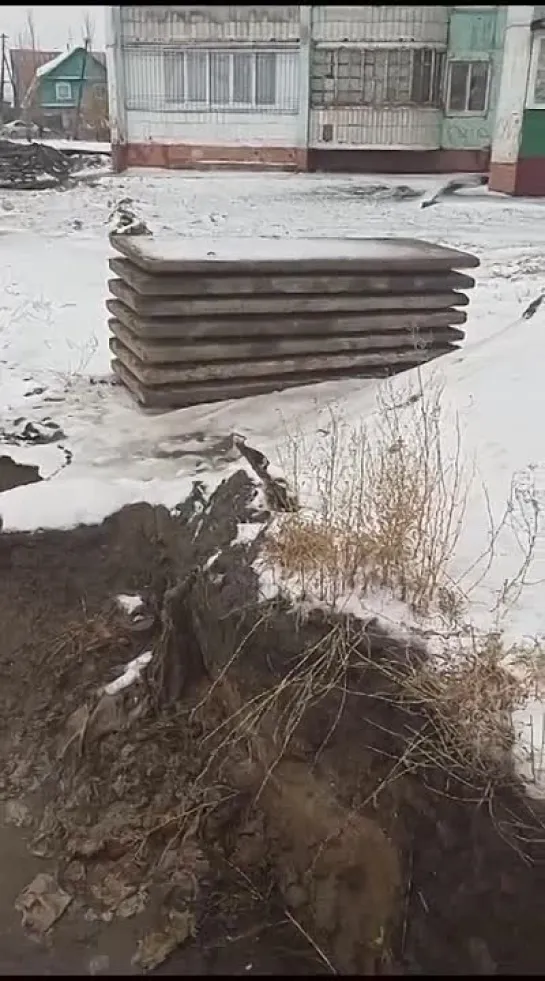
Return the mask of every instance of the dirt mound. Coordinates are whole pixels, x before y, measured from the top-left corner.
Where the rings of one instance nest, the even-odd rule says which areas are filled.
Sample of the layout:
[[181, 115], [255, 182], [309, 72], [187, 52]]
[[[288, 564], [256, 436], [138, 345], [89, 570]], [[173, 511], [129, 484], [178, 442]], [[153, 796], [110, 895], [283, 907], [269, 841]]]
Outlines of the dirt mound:
[[[261, 488], [241, 470], [205, 501], [200, 486], [176, 514], [142, 505], [126, 508], [98, 527], [33, 535], [0, 534], [4, 642], [0, 659], [0, 781], [6, 809], [0, 840], [18, 824], [26, 838], [25, 880], [8, 864], [2, 919], [13, 924], [13, 899], [39, 870], [49, 875], [49, 908], [64, 910], [45, 935], [55, 959], [61, 953], [76, 971], [108, 960], [110, 973], [155, 969], [178, 947], [160, 973], [537, 973], [542, 971], [540, 894], [545, 884], [541, 820], [515, 785], [477, 779], [459, 756], [448, 755], [429, 707], [404, 698], [403, 672], [424, 657], [423, 651], [394, 642], [375, 622], [365, 625], [318, 611], [304, 617], [285, 600], [263, 601], [255, 565], [268, 524]], [[142, 604], [115, 603], [118, 594], [139, 594]]]
[[[169, 586], [217, 545], [229, 545], [247, 503], [236, 480], [227, 494], [221, 489], [196, 542], [193, 536], [202, 506], [198, 491], [174, 519], [165, 509], [139, 505], [125, 508], [98, 527], [80, 527], [69, 533], [0, 534], [0, 567], [5, 588], [0, 599], [4, 638], [0, 660], [0, 786], [4, 803], [0, 845], [6, 888], [1, 909], [0, 947], [6, 952], [6, 971], [16, 962], [35, 970], [35, 946], [26, 947], [13, 906], [17, 896], [45, 867], [56, 883], [46, 903], [55, 907], [55, 889], [73, 899], [44, 940], [53, 950], [43, 965], [45, 973], [85, 973], [106, 956], [110, 973], [137, 973], [161, 963], [172, 948], [191, 941], [191, 948], [160, 969], [167, 973], [311, 973], [316, 967], [316, 955], [270, 897], [268, 889], [258, 898], [242, 875], [228, 866], [207, 823], [208, 814], [227, 819], [238, 802], [237, 791], [211, 782], [200, 788], [195, 784], [203, 765], [203, 723], [188, 716], [203, 694], [202, 687], [158, 716], [150, 706], [152, 691], [147, 679], [111, 695], [107, 689], [146, 648], [162, 644]], [[136, 617], [125, 612], [113, 598], [137, 593], [143, 601]], [[26, 839], [23, 849], [13, 847], [17, 827]], [[174, 651], [182, 651], [184, 636], [177, 638]], [[9, 932], [10, 942], [3, 943], [2, 928]]]
[[[317, 611], [304, 621], [289, 605], [276, 605], [273, 616], [264, 618], [262, 608], [234, 606], [243, 581], [248, 596], [251, 568], [226, 554], [213, 565], [218, 579], [193, 595], [193, 621], [207, 674], [216, 680], [215, 693], [231, 723], [222, 736], [232, 757], [234, 743], [250, 745], [253, 777], [252, 789], [267, 812], [269, 857], [278, 886], [287, 904], [294, 881], [301, 920], [342, 972], [465, 973], [535, 973], [543, 969], [537, 896], [545, 883], [542, 815], [525, 800], [513, 779], [503, 787], [485, 774], [481, 780], [444, 742], [442, 725], [425, 706], [405, 702], [398, 689], [405, 665], [423, 657], [423, 651], [395, 643], [376, 623], [347, 625]], [[306, 660], [310, 668], [340, 641], [352, 654], [332, 683], [324, 669], [321, 683], [302, 711], [308, 672], [293, 668]], [[322, 804], [312, 818], [308, 799], [317, 799], [314, 789], [305, 790], [304, 773], [321, 787]], [[298, 760], [297, 793], [289, 793], [285, 756]], [[316, 860], [306, 861], [314, 847], [325, 864], [322, 875]], [[325, 924], [320, 881], [330, 898]], [[295, 810], [298, 834], [285, 803], [287, 797]], [[257, 719], [256, 704], [263, 706]]]
[[0, 187], [36, 190], [62, 185], [70, 175], [70, 166], [67, 156], [53, 147], [34, 142], [30, 143], [0, 139]]

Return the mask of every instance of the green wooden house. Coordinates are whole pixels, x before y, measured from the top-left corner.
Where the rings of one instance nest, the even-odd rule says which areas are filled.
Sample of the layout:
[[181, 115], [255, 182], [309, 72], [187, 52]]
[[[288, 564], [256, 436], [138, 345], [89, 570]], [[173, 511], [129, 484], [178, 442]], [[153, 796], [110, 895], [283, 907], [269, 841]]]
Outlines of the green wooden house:
[[75, 130], [95, 131], [107, 129], [107, 79], [105, 53], [93, 52], [81, 46], [61, 53], [38, 68], [24, 99], [25, 108], [29, 109], [36, 122], [76, 135]]

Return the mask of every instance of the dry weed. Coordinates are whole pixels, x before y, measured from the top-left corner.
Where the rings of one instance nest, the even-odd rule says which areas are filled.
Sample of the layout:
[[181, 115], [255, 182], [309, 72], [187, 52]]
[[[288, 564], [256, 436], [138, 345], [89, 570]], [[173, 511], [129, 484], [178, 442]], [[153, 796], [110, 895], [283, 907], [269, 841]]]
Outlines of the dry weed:
[[[389, 732], [382, 721], [379, 727], [393, 738], [392, 770], [372, 794], [373, 802], [393, 782], [408, 773], [433, 769], [441, 772], [473, 789], [479, 800], [484, 788], [514, 782], [513, 757], [516, 738], [512, 720], [514, 711], [527, 703], [543, 665], [543, 653], [537, 645], [508, 646], [499, 632], [460, 636], [444, 662], [429, 658], [378, 657], [370, 651], [366, 631], [351, 618], [344, 617], [333, 623], [319, 642], [302, 646], [301, 654], [277, 682], [246, 699], [204, 739], [212, 748], [197, 783], [238, 745], [258, 747], [263, 737], [269, 749], [261, 761], [264, 776], [257, 797], [287, 752], [305, 716], [331, 698], [338, 707], [330, 727], [316, 753], [315, 762], [332, 739], [349, 699], [362, 696], [384, 703], [378, 714], [382, 720], [388, 717], [387, 706], [402, 710], [403, 726]], [[362, 689], [353, 668], [382, 680], [384, 684]], [[366, 713], [367, 724], [374, 725], [372, 714]], [[242, 654], [243, 641], [233, 661]]]
[[[514, 475], [505, 512], [496, 526], [485, 492], [490, 524], [490, 548], [473, 565], [481, 582], [494, 560], [497, 541], [505, 528], [512, 534], [521, 554], [520, 563], [497, 597], [493, 615], [494, 629], [478, 630], [463, 621], [464, 609], [472, 593], [450, 578], [449, 567], [462, 530], [473, 473], [463, 464], [458, 419], [446, 427], [442, 411], [442, 386], [434, 379], [424, 387], [419, 372], [416, 387], [400, 390], [399, 380], [379, 386], [377, 411], [370, 425], [348, 426], [331, 411], [328, 426], [310, 446], [300, 432], [290, 437], [288, 454], [281, 461], [300, 500], [310, 500], [313, 508], [285, 515], [268, 535], [265, 560], [276, 571], [294, 596], [339, 608], [339, 599], [379, 589], [402, 601], [420, 616], [439, 613], [445, 628], [436, 638], [446, 654], [443, 664], [432, 658], [409, 668], [385, 661], [381, 665], [397, 700], [412, 704], [430, 720], [429, 737], [416, 732], [403, 755], [405, 768], [434, 764], [446, 772], [472, 774], [480, 786], [493, 778], [512, 779], [516, 737], [512, 713], [526, 704], [538, 682], [542, 658], [536, 645], [507, 645], [500, 626], [528, 581], [538, 535], [539, 507], [532, 472]], [[345, 693], [348, 665], [362, 656], [348, 639], [350, 624], [345, 629], [337, 627], [323, 640], [319, 657], [307, 651], [288, 679], [256, 705], [245, 707], [244, 723], [255, 725], [261, 712], [282, 703], [283, 739], [276, 742], [281, 753], [307, 708], [335, 689]]]
[[[463, 622], [464, 607], [471, 594], [449, 576], [449, 568], [461, 535], [473, 472], [463, 464], [459, 421], [444, 426], [441, 385], [433, 380], [424, 387], [419, 372], [416, 386], [402, 391], [398, 382], [380, 385], [377, 412], [368, 425], [349, 426], [331, 411], [328, 426], [310, 442], [299, 432], [291, 435], [281, 464], [299, 501], [309, 500], [311, 507], [283, 515], [269, 530], [263, 557], [265, 569], [277, 571], [292, 597], [341, 611], [340, 600], [380, 590], [404, 602], [418, 615], [440, 614], [445, 629], [434, 634], [445, 655], [442, 664], [435, 656], [416, 660], [366, 656], [365, 628], [352, 617], [336, 619], [318, 644], [306, 646], [281, 679], [241, 702], [207, 738], [212, 749], [202, 775], [240, 742], [255, 750], [262, 738], [269, 750], [262, 760], [263, 786], [287, 751], [306, 713], [332, 695], [339, 709], [323, 744], [331, 739], [349, 697], [361, 695], [384, 700], [414, 719], [414, 729], [389, 733], [394, 738], [391, 770], [373, 791], [372, 801], [394, 780], [419, 770], [438, 771], [469, 787], [480, 801], [500, 783], [513, 783], [517, 737], [512, 714], [526, 705], [538, 681], [541, 655], [537, 645], [508, 645], [500, 628], [501, 620], [527, 583], [538, 536], [539, 510], [532, 473], [515, 475], [503, 518], [495, 525], [485, 491], [490, 524], [489, 547], [464, 575], [477, 574], [477, 585], [491, 568], [500, 534], [506, 527], [514, 536], [521, 553], [521, 562], [498, 596], [491, 630], [478, 630]], [[383, 674], [384, 692], [353, 691], [353, 666]], [[214, 684], [222, 683], [251, 636], [251, 631]], [[543, 737], [535, 753], [539, 770], [545, 741]], [[272, 612], [268, 607], [253, 629], [257, 629]]]
[[454, 442], [445, 453], [441, 422], [441, 387], [437, 382], [423, 388], [419, 375], [417, 388], [400, 393], [399, 383], [382, 385], [372, 426], [349, 427], [331, 411], [328, 428], [310, 446], [301, 433], [289, 437], [289, 459], [281, 460], [300, 499], [310, 499], [313, 508], [285, 516], [267, 542], [267, 557], [285, 579], [296, 581], [301, 595], [310, 595], [330, 605], [354, 590], [384, 589], [420, 614], [427, 614], [434, 603], [454, 616], [461, 600], [448, 579], [447, 568], [461, 531], [469, 483], [461, 461], [460, 433], [455, 423]]
[[515, 740], [512, 722], [512, 712], [526, 702], [529, 690], [531, 673], [516, 676], [510, 668], [519, 651], [505, 647], [501, 634], [491, 631], [480, 636], [474, 636], [468, 645], [461, 645], [439, 670], [436, 663], [427, 661], [402, 679], [401, 689], [403, 697], [423, 708], [433, 724], [433, 757], [443, 770], [458, 773], [462, 770], [487, 784], [495, 778], [510, 779], [512, 775], [512, 752]]
[[[338, 622], [317, 643], [303, 647], [300, 656], [277, 683], [257, 692], [254, 696], [243, 701], [238, 709], [229, 715], [205, 737], [205, 742], [214, 745], [196, 783], [204, 781], [212, 767], [216, 765], [240, 743], [252, 742], [255, 747], [259, 745], [260, 737], [266, 733], [274, 748], [273, 757], [262, 761], [266, 770], [261, 790], [283, 757], [305, 714], [331, 693], [343, 688], [351, 656], [351, 648], [345, 622]], [[250, 632], [230, 660], [229, 667], [237, 660], [250, 637]], [[210, 697], [214, 685], [207, 693], [206, 699]], [[197, 706], [203, 708], [206, 700]], [[225, 682], [225, 672], [221, 678]]]

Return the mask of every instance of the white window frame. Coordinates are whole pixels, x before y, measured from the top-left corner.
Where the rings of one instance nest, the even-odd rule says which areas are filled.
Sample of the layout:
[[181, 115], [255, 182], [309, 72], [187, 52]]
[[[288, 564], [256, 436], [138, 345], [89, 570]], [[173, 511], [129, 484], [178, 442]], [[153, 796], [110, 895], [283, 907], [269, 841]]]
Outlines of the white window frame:
[[[72, 83], [69, 81], [55, 81], [55, 89], [56, 101], [62, 103], [68, 103], [73, 100], [73, 96]], [[60, 94], [60, 89], [66, 86], [68, 88], [69, 94], [64, 97]]]
[[542, 45], [544, 48], [544, 57], [545, 55], [545, 31], [535, 32], [533, 39], [528, 78], [528, 83], [525, 104], [525, 108], [534, 109], [545, 109], [545, 100], [540, 102], [535, 100], [535, 88], [541, 50]]
[[[451, 58], [447, 61], [446, 71], [445, 114], [448, 117], [456, 116], [473, 117], [478, 117], [482, 118], [488, 115], [489, 110], [492, 75], [492, 66], [490, 57], [482, 55], [470, 56]], [[474, 64], [486, 64], [487, 68], [487, 75], [484, 106], [483, 110], [471, 110], [467, 108], [461, 109], [451, 109], [450, 104], [452, 73], [453, 66], [461, 64], [472, 66]], [[467, 107], [469, 100], [471, 75], [471, 71], [467, 72], [465, 107]]]
[[[278, 86], [279, 60], [279, 50], [267, 48], [238, 49], [194, 48], [170, 49], [165, 52], [165, 80], [168, 69], [168, 60], [177, 58], [181, 59], [181, 69], [183, 73], [183, 95], [188, 92], [188, 80], [189, 74], [186, 56], [197, 51], [207, 56], [206, 89], [206, 99], [202, 101], [191, 101], [186, 98], [179, 100], [168, 95], [165, 96], [167, 104], [171, 106], [175, 105], [182, 110], [200, 112], [250, 112], [254, 113], [279, 111]], [[258, 55], [272, 55], [275, 59], [275, 95], [274, 102], [264, 103], [257, 102], [257, 59]], [[229, 101], [223, 102], [211, 101], [211, 73], [210, 69], [211, 57], [216, 54], [229, 56]], [[232, 97], [234, 84], [234, 58], [238, 55], [251, 58], [251, 77], [252, 99], [247, 102], [235, 102]]]

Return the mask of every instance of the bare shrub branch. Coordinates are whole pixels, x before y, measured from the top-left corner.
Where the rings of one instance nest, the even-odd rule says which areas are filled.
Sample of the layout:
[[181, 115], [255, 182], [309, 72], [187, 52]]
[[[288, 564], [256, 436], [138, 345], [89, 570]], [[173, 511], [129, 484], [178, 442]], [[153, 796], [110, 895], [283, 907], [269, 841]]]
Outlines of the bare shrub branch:
[[268, 541], [268, 557], [286, 578], [297, 578], [302, 591], [333, 605], [346, 593], [385, 589], [420, 614], [427, 614], [434, 603], [453, 614], [462, 598], [448, 576], [448, 566], [460, 535], [470, 481], [462, 463], [460, 431], [456, 420], [453, 445], [445, 452], [441, 421], [441, 387], [435, 383], [424, 389], [419, 373], [417, 385], [400, 396], [400, 386], [386, 383], [380, 387], [377, 410], [370, 425], [348, 426], [331, 410], [327, 431], [321, 431], [311, 445], [302, 434], [291, 434], [288, 440], [288, 458], [281, 461], [295, 486], [298, 499], [311, 499], [311, 508], [286, 517]]

